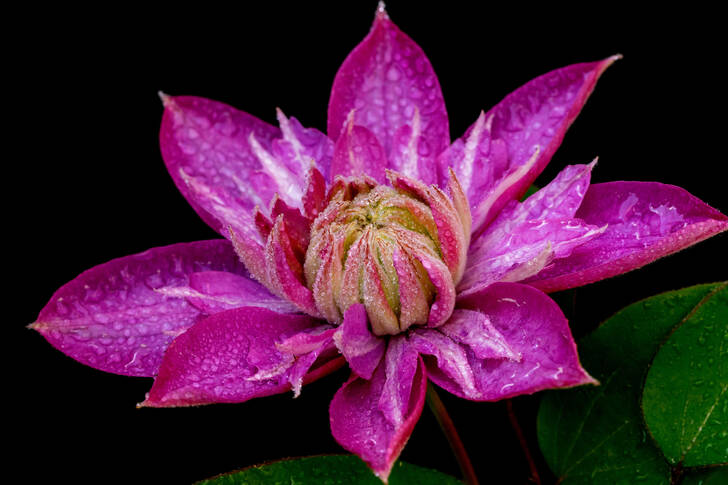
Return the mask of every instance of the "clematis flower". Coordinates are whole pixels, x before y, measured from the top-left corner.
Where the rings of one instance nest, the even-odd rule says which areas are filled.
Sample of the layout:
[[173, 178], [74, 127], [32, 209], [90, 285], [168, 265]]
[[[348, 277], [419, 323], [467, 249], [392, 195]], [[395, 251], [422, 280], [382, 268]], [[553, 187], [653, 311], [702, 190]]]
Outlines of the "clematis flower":
[[93, 368], [124, 375], [156, 378], [141, 407], [166, 407], [238, 402], [291, 390], [298, 395], [304, 385], [348, 363], [352, 374], [335, 395], [330, 407], [331, 433], [342, 446], [361, 457], [384, 482], [422, 411], [427, 380], [466, 400], [493, 401], [547, 389], [595, 383], [581, 367], [565, 316], [545, 292], [567, 289], [627, 272], [728, 229], [728, 218], [679, 187], [652, 182], [589, 183], [595, 163], [566, 166], [553, 181], [523, 202], [518, 201], [546, 166], [601, 75], [618, 57], [563, 67], [528, 82], [478, 118], [462, 137], [450, 143], [447, 112], [437, 78], [422, 49], [398, 29], [380, 6], [369, 34], [348, 56], [335, 77], [328, 110], [327, 135], [277, 111], [278, 128], [222, 103], [197, 97], [162, 95], [164, 110], [160, 138], [163, 157], [174, 182], [199, 215], [225, 239], [176, 244], [117, 259], [88, 270], [58, 290], [33, 325], [56, 349]]

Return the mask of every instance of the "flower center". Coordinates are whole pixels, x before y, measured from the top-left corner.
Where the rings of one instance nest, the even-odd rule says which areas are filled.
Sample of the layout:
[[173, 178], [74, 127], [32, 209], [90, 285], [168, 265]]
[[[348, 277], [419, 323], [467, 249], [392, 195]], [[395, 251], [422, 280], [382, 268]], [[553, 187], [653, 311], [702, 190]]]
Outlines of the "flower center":
[[[454, 304], [454, 279], [444, 259], [441, 241], [442, 227], [426, 197], [409, 190], [382, 185], [366, 177], [338, 179], [328, 194], [329, 203], [311, 226], [311, 242], [306, 253], [304, 272], [307, 286], [312, 290], [317, 307], [326, 319], [334, 323], [340, 323], [346, 310], [353, 304], [361, 303], [365, 305], [372, 330], [376, 335], [397, 334], [414, 325], [438, 325], [448, 318]], [[462, 227], [450, 227], [449, 232], [463, 233]]]

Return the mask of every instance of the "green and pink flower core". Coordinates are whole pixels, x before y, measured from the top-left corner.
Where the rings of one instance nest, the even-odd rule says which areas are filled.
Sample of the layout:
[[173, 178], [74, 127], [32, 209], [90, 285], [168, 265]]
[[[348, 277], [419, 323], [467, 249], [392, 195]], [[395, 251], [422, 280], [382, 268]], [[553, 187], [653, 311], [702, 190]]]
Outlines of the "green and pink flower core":
[[575, 287], [629, 271], [728, 229], [728, 218], [681, 188], [653, 182], [589, 183], [594, 163], [566, 166], [551, 183], [521, 203], [520, 199], [551, 158], [604, 71], [617, 57], [560, 68], [528, 82], [479, 117], [463, 135], [451, 143], [445, 104], [434, 69], [418, 45], [396, 27], [380, 7], [369, 34], [348, 56], [335, 77], [328, 110], [327, 135], [277, 111], [279, 128], [222, 103], [198, 97], [162, 95], [164, 110], [160, 136], [162, 156], [176, 185], [198, 214], [226, 239], [177, 244], [114, 260], [88, 270], [58, 290], [32, 326], [59, 350], [91, 367], [124, 375], [156, 378], [142, 406], [161, 407], [244, 401], [290, 390], [297, 396], [303, 385], [347, 364], [352, 372], [329, 406], [331, 430], [338, 443], [360, 457], [385, 481], [422, 411], [427, 380], [464, 399], [488, 402], [536, 391], [595, 382], [580, 366], [569, 326], [560, 309], [544, 292]]

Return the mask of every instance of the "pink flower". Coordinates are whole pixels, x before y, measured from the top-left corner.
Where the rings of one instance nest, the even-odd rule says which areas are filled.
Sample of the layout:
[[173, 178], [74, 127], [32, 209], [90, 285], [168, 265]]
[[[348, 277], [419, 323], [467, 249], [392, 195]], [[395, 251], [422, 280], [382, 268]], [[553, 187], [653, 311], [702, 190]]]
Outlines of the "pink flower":
[[548, 73], [524, 85], [477, 119], [461, 138], [450, 144], [447, 114], [438, 81], [423, 51], [379, 10], [370, 33], [345, 61], [335, 79], [328, 110], [328, 136], [278, 112], [279, 129], [219, 102], [200, 98], [163, 96], [165, 110], [160, 137], [163, 157], [176, 184], [201, 217], [226, 238], [157, 248], [92, 268], [58, 290], [33, 325], [55, 347], [86, 365], [117, 374], [157, 378], [142, 406], [179, 406], [241, 401], [300, 388], [348, 362], [353, 375], [335, 395], [330, 408], [332, 433], [341, 445], [363, 458], [384, 481], [422, 411], [427, 379], [458, 396], [471, 400], [492, 401], [541, 390], [595, 382], [580, 366], [567, 322], [557, 305], [544, 293], [578, 286], [629, 271], [727, 229], [728, 218], [678, 187], [647, 182], [617, 182], [589, 185], [593, 164], [568, 166], [551, 183], [521, 204], [517, 201], [545, 167], [604, 70], [616, 59], [573, 65]]

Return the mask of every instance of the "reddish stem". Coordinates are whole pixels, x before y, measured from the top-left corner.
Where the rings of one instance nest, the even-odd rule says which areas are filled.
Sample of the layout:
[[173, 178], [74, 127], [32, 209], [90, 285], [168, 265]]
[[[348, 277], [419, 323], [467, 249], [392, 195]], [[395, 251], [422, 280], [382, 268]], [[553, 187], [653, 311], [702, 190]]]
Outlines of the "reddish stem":
[[465, 483], [469, 485], [478, 485], [478, 481], [471, 462], [452, 420], [449, 415], [443, 403], [436, 392], [432, 384], [428, 383], [427, 388], [426, 399], [429, 407], [433, 413], [440, 427], [444, 433], [459, 465]]
[[507, 399], [506, 404], [508, 416], [519, 442], [529, 466], [531, 475], [530, 477], [530, 481], [537, 485], [541, 485], [541, 482], [538, 470], [531, 454], [526, 440], [516, 416], [513, 407], [511, 399]]

